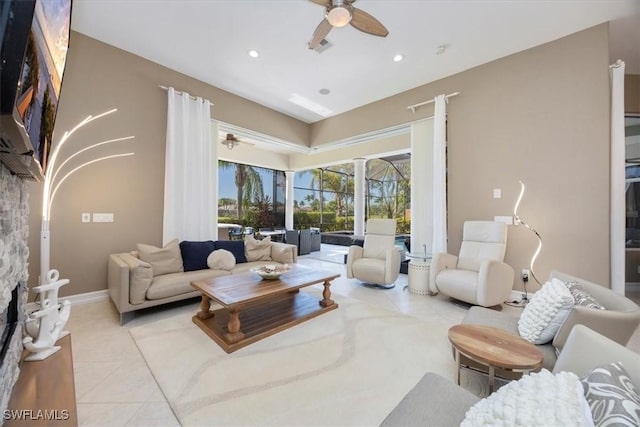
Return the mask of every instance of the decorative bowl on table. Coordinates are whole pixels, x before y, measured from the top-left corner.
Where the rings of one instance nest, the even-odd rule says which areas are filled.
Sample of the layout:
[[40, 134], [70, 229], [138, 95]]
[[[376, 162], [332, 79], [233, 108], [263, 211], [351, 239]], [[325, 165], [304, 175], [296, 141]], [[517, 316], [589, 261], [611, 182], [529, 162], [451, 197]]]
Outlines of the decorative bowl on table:
[[276, 265], [264, 265], [260, 267], [252, 268], [250, 271], [259, 275], [264, 279], [272, 280], [277, 279], [283, 274], [291, 270], [290, 266], [286, 264], [280, 266]]

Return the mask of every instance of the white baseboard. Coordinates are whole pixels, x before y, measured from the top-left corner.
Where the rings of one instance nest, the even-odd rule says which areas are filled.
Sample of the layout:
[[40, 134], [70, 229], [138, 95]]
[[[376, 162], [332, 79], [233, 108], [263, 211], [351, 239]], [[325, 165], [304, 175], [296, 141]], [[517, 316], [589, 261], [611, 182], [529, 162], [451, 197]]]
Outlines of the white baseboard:
[[[97, 291], [73, 295], [68, 296], [58, 297], [59, 301], [67, 300], [73, 305], [77, 305], [101, 301], [106, 300], [109, 298], [108, 290], [100, 290], [102, 291]], [[28, 302], [25, 307], [26, 312], [29, 313], [34, 311], [40, 308], [37, 302]]]
[[77, 294], [63, 297], [59, 297], [60, 300], [69, 300], [72, 305], [89, 303], [101, 301], [106, 300], [109, 298], [108, 290], [103, 290]]

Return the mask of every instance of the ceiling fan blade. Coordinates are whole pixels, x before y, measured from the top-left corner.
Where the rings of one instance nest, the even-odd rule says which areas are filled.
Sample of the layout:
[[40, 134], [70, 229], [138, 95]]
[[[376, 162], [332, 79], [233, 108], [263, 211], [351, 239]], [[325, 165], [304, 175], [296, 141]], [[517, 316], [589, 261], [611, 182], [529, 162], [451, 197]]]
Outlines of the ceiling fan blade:
[[309, 44], [309, 49], [314, 49], [319, 46], [321, 41], [325, 38], [332, 28], [332, 25], [324, 18], [317, 27], [315, 31]]
[[352, 11], [352, 17], [350, 24], [355, 28], [365, 33], [381, 37], [386, 37], [389, 33], [385, 26], [370, 14], [360, 9], [354, 7]]
[[331, 4], [331, 0], [308, 0], [316, 4], [326, 7], [330, 5]]

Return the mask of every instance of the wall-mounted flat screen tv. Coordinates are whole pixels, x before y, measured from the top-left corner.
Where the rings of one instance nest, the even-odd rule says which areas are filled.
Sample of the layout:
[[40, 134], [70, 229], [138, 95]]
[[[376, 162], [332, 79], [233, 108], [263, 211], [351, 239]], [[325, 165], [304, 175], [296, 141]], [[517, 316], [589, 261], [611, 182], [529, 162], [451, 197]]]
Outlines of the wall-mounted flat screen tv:
[[14, 152], [33, 174], [41, 176], [45, 172], [53, 134], [54, 126], [66, 61], [69, 42], [72, 0], [10, 0], [3, 3], [3, 9], [8, 2], [11, 7], [6, 16], [3, 12], [0, 19], [7, 22], [2, 39], [2, 59], [6, 65], [2, 69], [0, 90], [2, 122], [3, 131], [0, 135], [3, 139], [2, 148]]

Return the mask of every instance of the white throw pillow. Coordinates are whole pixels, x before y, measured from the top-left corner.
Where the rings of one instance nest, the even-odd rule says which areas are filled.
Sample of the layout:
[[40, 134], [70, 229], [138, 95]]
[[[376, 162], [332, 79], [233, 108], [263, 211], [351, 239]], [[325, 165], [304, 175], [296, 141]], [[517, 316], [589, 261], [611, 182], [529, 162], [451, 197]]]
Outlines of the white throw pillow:
[[540, 290], [536, 292], [524, 309], [518, 322], [518, 331], [520, 336], [534, 344], [544, 344], [551, 341], [566, 318], [574, 305], [574, 300], [569, 290], [562, 281], [554, 278], [544, 284]]
[[490, 396], [478, 402], [468, 410], [460, 427], [491, 426], [593, 426], [593, 420], [579, 379], [575, 374], [568, 372], [561, 372], [555, 375], [543, 368], [540, 372], [523, 376], [520, 380], [509, 383], [503, 386]]
[[235, 257], [232, 252], [224, 249], [214, 250], [207, 258], [207, 264], [210, 269], [232, 270], [235, 267], [236, 261]]

